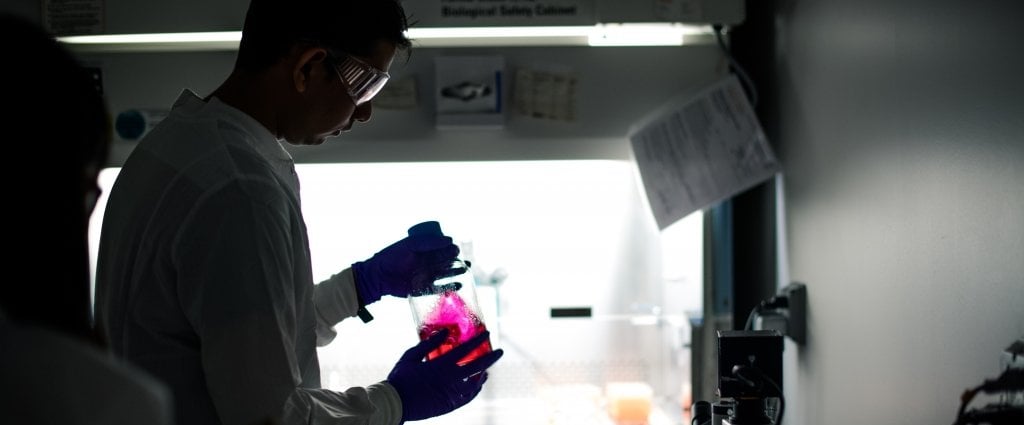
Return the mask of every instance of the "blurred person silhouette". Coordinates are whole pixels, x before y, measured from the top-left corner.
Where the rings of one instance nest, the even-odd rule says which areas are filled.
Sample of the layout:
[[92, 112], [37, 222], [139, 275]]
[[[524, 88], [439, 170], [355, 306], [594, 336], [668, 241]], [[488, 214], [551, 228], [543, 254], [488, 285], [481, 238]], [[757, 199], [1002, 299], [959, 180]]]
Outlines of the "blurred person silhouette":
[[13, 424], [171, 424], [170, 390], [144, 372], [113, 357], [93, 330], [90, 315], [90, 286], [88, 220], [98, 195], [97, 174], [106, 161], [110, 135], [106, 105], [91, 75], [52, 36], [32, 21], [4, 13], [0, 17], [0, 52], [6, 59], [0, 67], [0, 80], [5, 82], [6, 109], [0, 116], [0, 122], [8, 134], [8, 154], [22, 165], [4, 168], [6, 206], [4, 240], [8, 246], [1, 261], [10, 276], [0, 289], [0, 422]]
[[[450, 412], [474, 400], [487, 378], [486, 370], [502, 356], [500, 348], [460, 366], [462, 357], [487, 342], [487, 332], [427, 362], [426, 354], [441, 346], [449, 335], [445, 330], [423, 340], [402, 354], [387, 377], [375, 384], [335, 391], [322, 388], [316, 348], [336, 339], [335, 325], [348, 317], [372, 318], [365, 307], [386, 295], [405, 297], [429, 289], [434, 277], [447, 274], [460, 249], [441, 232], [410, 235], [315, 285], [313, 280], [307, 231], [301, 211], [299, 183], [292, 158], [281, 144], [318, 145], [372, 116], [371, 100], [388, 80], [392, 60], [412, 47], [405, 34], [409, 23], [399, 0], [252, 0], [247, 11], [234, 70], [220, 86], [204, 98], [185, 88], [168, 115], [137, 144], [121, 169], [106, 204], [98, 256], [96, 314], [116, 353], [155, 375], [172, 387], [178, 423], [246, 425], [269, 420], [282, 424], [392, 424], [425, 419]], [[362, 199], [350, 199], [352, 209], [374, 208]], [[372, 344], [353, 340], [349, 344]]]

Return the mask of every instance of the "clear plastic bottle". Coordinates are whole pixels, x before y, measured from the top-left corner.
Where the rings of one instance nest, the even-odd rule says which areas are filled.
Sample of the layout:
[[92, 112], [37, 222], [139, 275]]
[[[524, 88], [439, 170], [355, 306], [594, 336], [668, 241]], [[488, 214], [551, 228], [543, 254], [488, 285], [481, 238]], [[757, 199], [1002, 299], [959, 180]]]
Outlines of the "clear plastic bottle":
[[[476, 284], [470, 264], [460, 259], [454, 259], [450, 269], [457, 271], [455, 275], [437, 278], [433, 282], [435, 291], [424, 295], [410, 296], [409, 301], [415, 326], [420, 339], [425, 339], [441, 329], [448, 329], [449, 335], [439, 348], [428, 354], [428, 360], [443, 354], [487, 330], [476, 295]], [[438, 222], [423, 222], [409, 229], [409, 234], [442, 234]], [[488, 340], [457, 362], [462, 365], [493, 350]]]

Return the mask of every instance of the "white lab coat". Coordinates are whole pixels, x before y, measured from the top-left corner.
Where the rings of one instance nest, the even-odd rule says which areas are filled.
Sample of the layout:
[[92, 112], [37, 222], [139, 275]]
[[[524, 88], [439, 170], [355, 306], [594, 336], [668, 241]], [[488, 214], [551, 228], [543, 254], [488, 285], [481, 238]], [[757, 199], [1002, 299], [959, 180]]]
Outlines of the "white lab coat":
[[135, 425], [139, 424], [170, 425], [172, 414], [170, 393], [165, 386], [143, 372], [84, 342], [58, 332], [34, 326], [20, 325], [5, 321], [0, 311], [0, 384], [0, 424], [28, 424]]
[[267, 129], [244, 113], [213, 98], [205, 102], [188, 89], [181, 94], [170, 114], [136, 147], [126, 161], [111, 192], [104, 215], [97, 270], [96, 316], [108, 334], [115, 352], [167, 382], [174, 392], [178, 424], [257, 425], [272, 419], [275, 424], [399, 424], [402, 405], [395, 389], [385, 382], [340, 392], [321, 389], [316, 346], [330, 342], [336, 336], [331, 326], [355, 314], [358, 308], [351, 271], [347, 269], [318, 285], [313, 285], [307, 234], [301, 213], [298, 182], [291, 157]]

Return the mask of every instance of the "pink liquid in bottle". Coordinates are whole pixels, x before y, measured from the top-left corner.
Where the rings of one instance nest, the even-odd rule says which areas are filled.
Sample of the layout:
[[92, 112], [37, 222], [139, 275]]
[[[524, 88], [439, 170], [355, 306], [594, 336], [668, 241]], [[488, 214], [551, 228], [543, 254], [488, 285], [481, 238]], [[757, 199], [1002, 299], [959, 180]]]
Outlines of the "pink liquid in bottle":
[[[440, 295], [437, 303], [424, 319], [419, 331], [419, 335], [422, 340], [443, 329], [448, 329], [449, 333], [447, 337], [440, 347], [427, 355], [428, 360], [432, 360], [486, 330], [486, 327], [475, 313], [468, 307], [463, 299], [453, 290]], [[492, 350], [489, 341], [485, 341], [456, 363], [463, 365]]]

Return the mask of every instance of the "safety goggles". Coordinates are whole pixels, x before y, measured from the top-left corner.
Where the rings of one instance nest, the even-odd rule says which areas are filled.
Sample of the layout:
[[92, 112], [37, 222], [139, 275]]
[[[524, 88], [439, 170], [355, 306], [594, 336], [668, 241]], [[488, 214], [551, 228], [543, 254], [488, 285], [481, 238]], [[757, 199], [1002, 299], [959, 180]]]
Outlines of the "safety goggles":
[[350, 55], [341, 53], [332, 54], [335, 71], [346, 86], [346, 90], [354, 102], [358, 106], [370, 101], [384, 86], [390, 78], [389, 73], [381, 71]]

